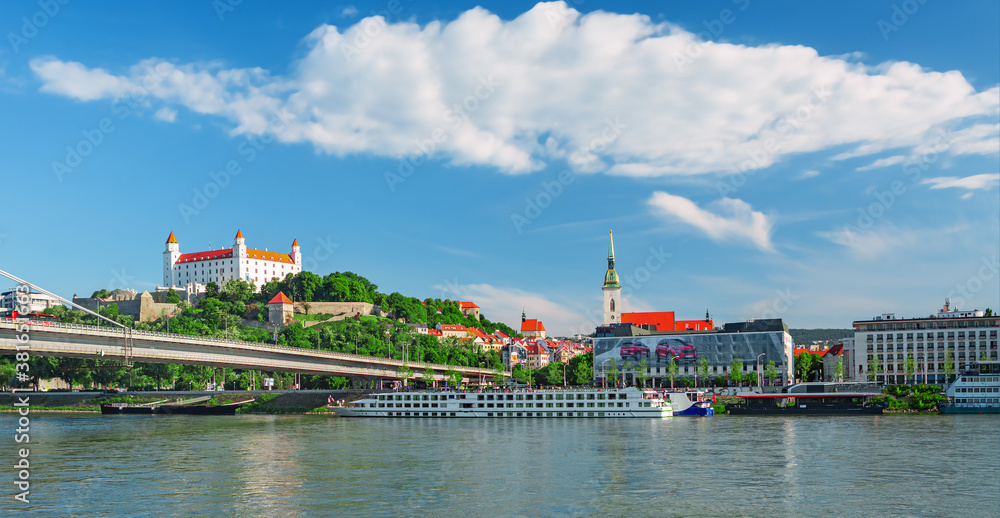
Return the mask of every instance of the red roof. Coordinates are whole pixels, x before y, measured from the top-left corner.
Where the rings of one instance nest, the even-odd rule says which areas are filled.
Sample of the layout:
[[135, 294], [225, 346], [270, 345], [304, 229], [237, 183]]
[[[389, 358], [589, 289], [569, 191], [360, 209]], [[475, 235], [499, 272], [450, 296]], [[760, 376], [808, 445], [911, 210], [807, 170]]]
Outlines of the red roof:
[[456, 301], [457, 304], [463, 309], [479, 308], [479, 306], [472, 302], [460, 301]]
[[244, 238], [242, 234], [241, 230], [238, 230], [237, 234], [236, 235], [236, 239], [242, 239]]
[[168, 237], [167, 242], [168, 243], [176, 243], [178, 242], [173, 232], [171, 231]]
[[297, 239], [293, 239], [292, 247], [296, 247], [299, 246]]
[[443, 335], [442, 331], [435, 329], [428, 329], [428, 334], [431, 335], [439, 336], [443, 336]]
[[227, 249], [222, 249], [202, 252], [186, 253], [179, 256], [177, 261], [178, 263], [185, 262], [190, 262], [230, 258], [233, 256], [231, 247]]
[[493, 334], [501, 338], [509, 338], [509, 335], [499, 330], [495, 330]]
[[463, 325], [455, 325], [441, 324], [442, 331], [467, 331], [468, 329]]
[[541, 321], [534, 319], [527, 319], [522, 322], [521, 331], [523, 332], [528, 331], [532, 331], [536, 332], [541, 331], [545, 331], [544, 327]]
[[279, 292], [276, 296], [269, 301], [269, 304], [279, 303], [284, 304], [292, 304], [292, 301], [288, 297], [283, 294], [283, 292]]

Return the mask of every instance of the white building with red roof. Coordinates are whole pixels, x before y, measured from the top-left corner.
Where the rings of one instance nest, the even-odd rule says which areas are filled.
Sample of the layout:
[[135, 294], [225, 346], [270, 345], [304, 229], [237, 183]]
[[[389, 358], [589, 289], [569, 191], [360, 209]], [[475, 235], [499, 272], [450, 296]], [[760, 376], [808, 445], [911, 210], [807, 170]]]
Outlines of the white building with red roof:
[[470, 301], [455, 301], [464, 315], [468, 316], [472, 316], [477, 319], [479, 318], [480, 314], [480, 310], [479, 306], [474, 303]]
[[182, 254], [179, 250], [179, 242], [172, 231], [168, 237], [163, 255], [163, 285], [169, 287], [183, 287], [192, 283], [204, 285], [212, 281], [221, 286], [231, 279], [241, 279], [251, 283], [259, 289], [265, 283], [274, 279], [284, 279], [288, 273], [296, 274], [302, 272], [302, 256], [297, 240], [293, 240], [289, 254], [247, 248], [243, 234], [238, 230], [232, 248]]

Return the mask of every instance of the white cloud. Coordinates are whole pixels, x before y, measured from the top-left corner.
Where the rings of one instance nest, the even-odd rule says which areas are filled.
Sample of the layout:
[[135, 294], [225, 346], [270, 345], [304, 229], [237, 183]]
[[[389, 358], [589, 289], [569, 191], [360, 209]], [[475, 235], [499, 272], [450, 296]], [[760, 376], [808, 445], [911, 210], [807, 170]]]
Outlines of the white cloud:
[[340, 15], [343, 18], [348, 18], [356, 16], [359, 12], [357, 8], [353, 5], [349, 5], [343, 9]]
[[855, 170], [860, 171], [864, 171], [887, 167], [905, 162], [909, 157], [905, 155], [893, 155], [885, 158], [881, 158], [865, 166], [859, 167]]
[[[487, 284], [459, 284], [450, 282], [445, 285], [434, 285], [435, 289], [442, 290], [441, 298], [449, 298], [453, 300], [465, 300], [475, 302], [481, 309], [481, 313], [491, 321], [506, 323], [516, 331], [520, 331], [520, 316], [523, 309], [527, 317], [541, 320], [549, 335], [567, 336], [578, 333], [592, 333], [595, 327], [602, 323], [570, 309], [565, 304], [557, 303], [540, 294], [525, 291], [520, 289], [500, 287]], [[599, 309], [600, 301], [595, 303], [595, 309]], [[595, 315], [599, 320], [603, 315]]]
[[626, 15], [597, 11], [583, 15], [562, 2], [542, 3], [508, 22], [481, 8], [469, 9], [453, 21], [418, 24], [368, 17], [345, 29], [323, 24], [304, 39], [305, 56], [290, 65], [288, 77], [276, 77], [260, 69], [227, 69], [217, 63], [173, 64], [156, 58], [143, 61], [122, 76], [49, 57], [30, 62], [45, 91], [85, 101], [125, 95], [137, 87], [147, 90], [150, 99], [228, 120], [234, 134], [262, 132], [277, 111], [288, 115], [278, 140], [309, 143], [328, 154], [368, 153], [399, 158], [413, 154], [429, 154], [460, 164], [488, 165], [509, 173], [526, 173], [563, 158], [589, 172], [605, 170], [620, 175], [653, 176], [764, 168], [789, 155], [853, 145], [841, 158], [916, 147], [938, 128], [952, 128], [960, 137], [951, 152], [978, 152], [996, 148], [996, 127], [975, 120], [1000, 114], [1000, 87], [977, 92], [960, 73], [928, 71], [913, 63], [857, 64], [854, 57], [823, 57], [809, 47], [771, 44], [756, 47], [699, 41], [694, 34], [639, 14]]
[[815, 177], [821, 175], [820, 171], [816, 170], [808, 170], [803, 172], [799, 175], [799, 179], [803, 179]]
[[702, 231], [710, 238], [716, 241], [724, 241], [732, 238], [748, 241], [763, 251], [774, 251], [770, 238], [773, 222], [764, 214], [753, 210], [749, 204], [739, 199], [724, 198], [709, 205], [714, 211], [700, 208], [689, 199], [657, 190], [648, 203], [667, 217], [690, 225]]
[[167, 107], [161, 107], [154, 115], [154, 117], [160, 120], [167, 122], [175, 122], [178, 111]]
[[[980, 174], [960, 178], [956, 177], [944, 177], [928, 178], [921, 181], [920, 184], [927, 184], [931, 185], [930, 189], [962, 188], [970, 191], [981, 190], [988, 190], [1000, 184], [1000, 173], [992, 173], [990, 174]], [[971, 196], [971, 192], [963, 196], [963, 200]]]

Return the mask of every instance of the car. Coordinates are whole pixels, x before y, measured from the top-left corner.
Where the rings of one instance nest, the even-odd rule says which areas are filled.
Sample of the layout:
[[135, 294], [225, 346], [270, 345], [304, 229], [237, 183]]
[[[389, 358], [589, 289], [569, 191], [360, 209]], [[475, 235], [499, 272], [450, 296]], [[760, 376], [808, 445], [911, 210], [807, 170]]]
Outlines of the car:
[[698, 355], [694, 346], [680, 339], [674, 338], [660, 340], [656, 346], [656, 353], [658, 361], [668, 361], [672, 358], [676, 361], [682, 361], [687, 360], [694, 361], [698, 361]]
[[621, 346], [620, 355], [622, 359], [632, 358], [636, 360], [643, 358], [648, 357], [649, 353], [649, 348], [639, 343], [631, 342], [626, 342]]

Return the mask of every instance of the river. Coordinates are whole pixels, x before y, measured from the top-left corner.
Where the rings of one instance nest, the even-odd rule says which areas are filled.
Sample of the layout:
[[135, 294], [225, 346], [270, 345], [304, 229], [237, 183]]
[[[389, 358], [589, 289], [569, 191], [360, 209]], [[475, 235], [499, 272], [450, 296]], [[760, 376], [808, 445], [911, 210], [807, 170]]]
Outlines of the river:
[[[0, 513], [5, 516], [680, 516], [930, 516], [953, 517], [1000, 516], [1000, 417], [976, 415], [896, 415], [853, 417], [737, 417], [650, 419], [349, 419], [320, 416], [112, 416], [32, 413], [30, 452], [30, 505], [13, 500], [14, 486], [8, 482]], [[3, 413], [0, 420], [7, 446], [0, 445], [8, 481], [15, 477], [18, 446], [13, 439], [17, 416]]]

